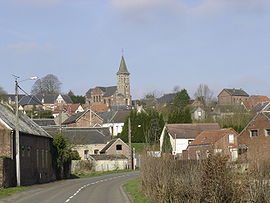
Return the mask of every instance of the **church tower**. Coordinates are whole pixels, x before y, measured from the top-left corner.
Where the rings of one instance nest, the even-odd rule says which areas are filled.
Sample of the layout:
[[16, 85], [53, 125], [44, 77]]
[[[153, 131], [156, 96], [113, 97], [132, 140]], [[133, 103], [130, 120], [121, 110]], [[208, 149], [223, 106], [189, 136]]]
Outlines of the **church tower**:
[[120, 105], [131, 105], [131, 99], [130, 86], [130, 82], [129, 77], [130, 73], [128, 71], [125, 61], [124, 57], [122, 56], [119, 69], [117, 73], [117, 104]]

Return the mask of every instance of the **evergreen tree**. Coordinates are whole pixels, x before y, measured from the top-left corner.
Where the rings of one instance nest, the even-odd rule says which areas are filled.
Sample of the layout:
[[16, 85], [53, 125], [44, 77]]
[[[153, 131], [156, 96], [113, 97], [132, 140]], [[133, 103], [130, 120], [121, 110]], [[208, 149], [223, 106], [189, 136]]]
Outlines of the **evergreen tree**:
[[179, 92], [177, 92], [173, 102], [176, 107], [183, 108], [187, 106], [189, 103], [190, 105], [190, 95], [189, 97], [188, 93], [186, 89], [183, 89]]

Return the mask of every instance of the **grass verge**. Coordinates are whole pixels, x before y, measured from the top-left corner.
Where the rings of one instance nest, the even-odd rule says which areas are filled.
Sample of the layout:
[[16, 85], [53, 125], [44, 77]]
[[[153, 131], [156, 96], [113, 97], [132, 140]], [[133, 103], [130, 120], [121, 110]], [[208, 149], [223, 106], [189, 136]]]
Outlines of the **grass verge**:
[[140, 187], [140, 179], [138, 178], [130, 181], [124, 185], [125, 190], [127, 191], [133, 203], [151, 203], [151, 200], [148, 198], [141, 192]]
[[27, 189], [27, 187], [11, 187], [13, 188], [8, 188], [0, 189], [0, 198], [3, 198], [11, 195], [18, 192], [21, 192]]
[[74, 174], [75, 177], [80, 178], [86, 178], [90, 177], [99, 176], [111, 174], [117, 173], [130, 172], [135, 170], [131, 170], [127, 169], [128, 170], [116, 170], [112, 171], [96, 172], [92, 172], [84, 174]]

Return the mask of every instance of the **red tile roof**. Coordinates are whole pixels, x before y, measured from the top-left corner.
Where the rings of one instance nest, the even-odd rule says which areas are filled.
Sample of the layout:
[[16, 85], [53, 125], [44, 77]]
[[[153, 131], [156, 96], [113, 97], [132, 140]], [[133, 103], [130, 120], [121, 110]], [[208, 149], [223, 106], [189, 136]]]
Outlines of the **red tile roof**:
[[264, 103], [262, 102], [270, 101], [270, 99], [266, 96], [257, 95], [253, 95], [251, 96], [250, 96], [248, 100], [243, 102], [245, 106], [247, 109], [251, 109], [256, 105], [259, 103]]
[[[67, 105], [63, 105], [63, 108], [62, 106], [63, 111], [71, 113], [75, 113], [78, 108], [79, 108], [80, 104], [65, 104]], [[53, 113], [59, 113], [61, 108], [62, 107], [58, 106], [54, 109]]]
[[194, 141], [192, 141], [190, 145], [192, 146], [194, 145], [209, 144], [213, 144], [223, 137], [229, 134], [232, 134], [237, 135], [237, 133], [234, 129], [230, 128], [228, 128], [224, 129], [216, 130], [204, 131], [197, 136]]
[[107, 112], [109, 108], [108, 108], [107, 104], [93, 104], [91, 107], [92, 110], [97, 113], [102, 112]]

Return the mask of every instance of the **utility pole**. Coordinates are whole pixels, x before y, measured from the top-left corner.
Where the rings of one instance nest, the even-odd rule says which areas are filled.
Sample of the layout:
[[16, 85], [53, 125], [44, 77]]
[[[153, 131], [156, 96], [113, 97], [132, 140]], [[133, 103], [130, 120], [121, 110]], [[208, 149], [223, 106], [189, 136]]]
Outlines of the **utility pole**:
[[16, 170], [17, 186], [19, 186], [21, 185], [20, 172], [20, 149], [19, 132], [19, 118], [18, 95], [18, 76], [14, 76], [15, 78], [15, 114], [16, 118], [15, 123], [15, 134], [16, 152]]
[[133, 158], [132, 154], [131, 139], [131, 121], [129, 117], [128, 122], [128, 134], [129, 148], [129, 169], [132, 169], [132, 162]]

